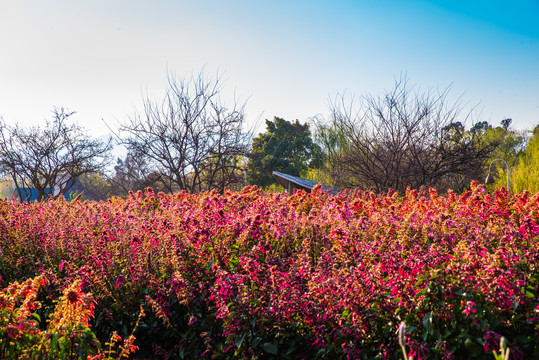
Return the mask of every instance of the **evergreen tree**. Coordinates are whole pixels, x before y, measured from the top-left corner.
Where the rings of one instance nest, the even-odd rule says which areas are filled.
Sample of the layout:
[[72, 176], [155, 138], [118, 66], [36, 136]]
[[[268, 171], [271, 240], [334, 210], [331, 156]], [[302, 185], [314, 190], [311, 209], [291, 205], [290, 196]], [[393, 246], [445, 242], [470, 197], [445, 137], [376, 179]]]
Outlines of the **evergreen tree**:
[[261, 187], [267, 187], [277, 182], [272, 175], [273, 171], [277, 171], [296, 176], [299, 176], [307, 171], [311, 167], [317, 167], [321, 162], [321, 151], [319, 146], [313, 142], [308, 124], [301, 125], [298, 121], [290, 122], [276, 116], [273, 121], [266, 120], [266, 132], [253, 139], [252, 148], [248, 164], [248, 168], [250, 173], [250, 182]]

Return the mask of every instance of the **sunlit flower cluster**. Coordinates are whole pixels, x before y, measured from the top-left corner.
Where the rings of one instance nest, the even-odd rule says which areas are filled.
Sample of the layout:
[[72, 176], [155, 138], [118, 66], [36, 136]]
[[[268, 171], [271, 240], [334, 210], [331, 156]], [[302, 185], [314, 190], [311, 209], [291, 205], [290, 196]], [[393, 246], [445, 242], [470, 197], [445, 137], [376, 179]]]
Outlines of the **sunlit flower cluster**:
[[[43, 274], [63, 292], [60, 302], [75, 310], [69, 317], [92, 328], [102, 342], [107, 341], [113, 331], [126, 340], [135, 324], [141, 322], [136, 336], [144, 342], [131, 341], [144, 357], [225, 358], [257, 358], [269, 356], [294, 359], [321, 357], [403, 359], [402, 347], [415, 359], [491, 358], [503, 335], [513, 358], [525, 358], [538, 351], [539, 307], [539, 195], [524, 193], [513, 195], [503, 188], [490, 193], [474, 182], [464, 194], [437, 195], [436, 190], [378, 194], [359, 190], [332, 195], [317, 187], [311, 193], [267, 194], [252, 186], [240, 192], [165, 195], [148, 190], [103, 202], [87, 202], [58, 200], [32, 204], [0, 201], [0, 244], [3, 284]], [[398, 338], [398, 327], [406, 323], [406, 337]], [[63, 324], [53, 316], [51, 321], [57, 329]], [[151, 316], [139, 317], [141, 305]]]

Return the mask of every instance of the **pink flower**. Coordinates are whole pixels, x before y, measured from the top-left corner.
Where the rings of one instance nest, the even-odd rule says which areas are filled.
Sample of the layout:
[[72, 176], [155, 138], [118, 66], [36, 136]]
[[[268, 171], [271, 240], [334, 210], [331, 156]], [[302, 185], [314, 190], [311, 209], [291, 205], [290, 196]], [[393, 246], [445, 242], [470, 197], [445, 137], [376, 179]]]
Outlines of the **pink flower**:
[[121, 275], [117, 277], [116, 286], [115, 284], [115, 289], [117, 289], [122, 286], [126, 282], [124, 277]]
[[472, 313], [476, 313], [477, 311], [474, 307], [476, 306], [475, 302], [471, 301], [466, 301], [466, 303], [465, 303], [461, 301], [461, 305], [464, 305], [464, 310], [461, 312], [463, 313], [467, 316], [468, 316]]

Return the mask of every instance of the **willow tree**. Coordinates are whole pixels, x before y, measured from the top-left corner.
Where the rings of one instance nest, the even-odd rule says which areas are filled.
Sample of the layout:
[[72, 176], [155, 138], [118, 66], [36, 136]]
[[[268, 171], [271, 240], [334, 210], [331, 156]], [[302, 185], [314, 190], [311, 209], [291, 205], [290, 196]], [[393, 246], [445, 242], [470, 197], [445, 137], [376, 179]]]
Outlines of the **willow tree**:
[[[534, 129], [533, 134], [521, 156], [520, 156], [516, 165], [510, 169], [510, 190], [516, 193], [526, 190], [532, 193], [536, 193], [539, 192], [539, 126]], [[506, 177], [505, 168], [501, 167], [497, 172], [498, 174], [498, 178], [505, 182]]]

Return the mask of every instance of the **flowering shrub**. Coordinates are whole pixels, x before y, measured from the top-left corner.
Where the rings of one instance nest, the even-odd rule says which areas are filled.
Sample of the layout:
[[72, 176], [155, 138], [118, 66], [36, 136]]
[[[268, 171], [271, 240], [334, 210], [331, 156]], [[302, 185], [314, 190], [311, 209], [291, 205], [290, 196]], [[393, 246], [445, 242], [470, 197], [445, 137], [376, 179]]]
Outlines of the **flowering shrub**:
[[[21, 284], [14, 282], [0, 292], [0, 359], [87, 359], [92, 355], [91, 359], [113, 359], [112, 355], [116, 355], [116, 350], [100, 351], [100, 344], [90, 328], [89, 321], [94, 311], [94, 303], [92, 295], [80, 292], [80, 282], [76, 281], [65, 290], [51, 316], [46, 331], [39, 330], [40, 315], [36, 311], [41, 309], [41, 303], [36, 300], [39, 287], [44, 285], [48, 282], [42, 275], [33, 279], [29, 279]], [[126, 357], [137, 349], [133, 344], [134, 336], [121, 345], [118, 358]], [[112, 345], [122, 339], [113, 334]]]
[[0, 358], [18, 358], [27, 353], [29, 348], [36, 346], [39, 342], [39, 338], [40, 332], [37, 321], [40, 317], [34, 311], [41, 308], [41, 303], [36, 301], [37, 290], [40, 286], [45, 284], [45, 279], [41, 277], [28, 280], [20, 284], [16, 282], [0, 292]]
[[[132, 193], [125, 199], [113, 198], [106, 202], [67, 202], [63, 199], [31, 204], [0, 201], [0, 273], [3, 284], [44, 274], [56, 288], [65, 289], [75, 283], [79, 292], [91, 292], [95, 300], [95, 318], [91, 321], [93, 330], [102, 343], [108, 341], [111, 333], [129, 340], [129, 331], [138, 323], [137, 341], [131, 338], [131, 345], [141, 347], [136, 356], [159, 358], [280, 358], [287, 359], [336, 358], [403, 359], [402, 348], [414, 359], [492, 358], [504, 336], [511, 359], [538, 358], [539, 312], [539, 196], [524, 192], [513, 196], [504, 188], [489, 193], [474, 182], [468, 192], [439, 196], [436, 191], [377, 194], [358, 190], [333, 196], [316, 187], [312, 193], [267, 194], [251, 186], [240, 192], [163, 195], [151, 191]], [[43, 307], [52, 312], [52, 294], [45, 293]], [[397, 334], [401, 322], [407, 326], [401, 347]], [[141, 305], [147, 314], [143, 319], [139, 315]], [[87, 302], [77, 296], [77, 306]], [[81, 314], [77, 321], [90, 321]], [[64, 290], [64, 301], [71, 302]]]

